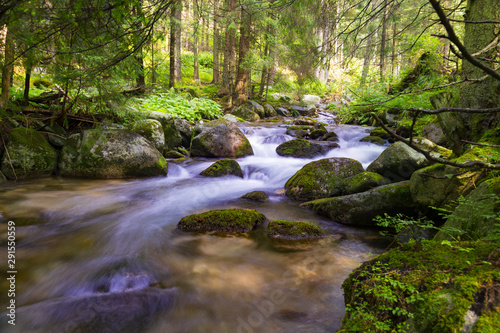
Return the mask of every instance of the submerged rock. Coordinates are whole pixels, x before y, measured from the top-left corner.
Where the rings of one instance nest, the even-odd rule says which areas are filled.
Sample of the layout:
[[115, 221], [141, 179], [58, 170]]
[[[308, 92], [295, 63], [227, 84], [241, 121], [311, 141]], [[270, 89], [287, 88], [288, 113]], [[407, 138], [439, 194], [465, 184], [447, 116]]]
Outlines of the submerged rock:
[[184, 231], [190, 231], [207, 232], [211, 231], [218, 232], [237, 232], [242, 233], [250, 231], [266, 220], [266, 217], [262, 214], [254, 210], [248, 209], [225, 209], [221, 210], [214, 210], [199, 214], [190, 215], [183, 218], [178, 223], [177, 228]]
[[154, 319], [172, 308], [176, 301], [177, 289], [169, 289], [147, 288], [140, 290], [117, 293], [96, 294], [49, 300], [18, 308], [16, 313], [20, 319], [16, 322], [16, 326], [9, 327], [9, 332], [66, 332], [70, 333], [83, 332], [145, 332]]
[[233, 175], [238, 177], [243, 178], [243, 172], [239, 164], [235, 160], [231, 159], [222, 159], [214, 163], [209, 167], [199, 174], [206, 177], [217, 177], [229, 175]]
[[275, 220], [269, 223], [266, 231], [266, 235], [272, 245], [276, 250], [283, 251], [301, 251], [309, 249], [317, 240], [324, 238], [327, 236], [325, 231], [314, 223], [305, 221], [297, 221]]
[[367, 167], [367, 171], [378, 173], [394, 181], [408, 180], [415, 171], [429, 165], [430, 163], [425, 157], [425, 156], [419, 153], [402, 142], [396, 142], [383, 151], [381, 155], [376, 159]]
[[399, 213], [414, 217], [418, 211], [412, 199], [409, 181], [403, 182], [381, 186], [365, 192], [338, 197], [321, 199], [304, 203], [302, 206], [312, 208], [317, 214], [327, 217], [333, 221], [345, 224], [373, 226], [377, 225], [372, 221], [376, 216], [385, 214], [394, 215]]
[[54, 170], [57, 162], [57, 155], [56, 151], [45, 139], [42, 134], [35, 130], [23, 127], [19, 127], [12, 130], [8, 141], [6, 145], [6, 151], [3, 155], [1, 166], [1, 171], [8, 180], [33, 178], [53, 175]]
[[167, 175], [168, 169], [168, 163], [158, 150], [148, 140], [136, 133], [119, 129], [91, 129], [80, 133], [71, 135], [63, 149], [60, 164], [60, 173], [64, 176], [99, 178], [118, 178], [139, 177], [158, 176]]
[[225, 120], [216, 120], [203, 125], [197, 129], [198, 134], [193, 138], [191, 146], [191, 155], [199, 157], [225, 157], [236, 158], [249, 155], [253, 155], [253, 150], [248, 140], [239, 128], [234, 124]]
[[312, 143], [304, 139], [298, 139], [287, 141], [279, 145], [276, 149], [276, 153], [281, 156], [300, 158], [311, 158], [315, 156], [323, 154], [323, 147], [318, 144]]
[[363, 172], [365, 172], [360, 162], [349, 158], [329, 158], [316, 161], [307, 164], [286, 182], [285, 187], [287, 196], [299, 200], [312, 200], [322, 198], [330, 197], [342, 194], [345, 188], [347, 178]]
[[254, 192], [250, 192], [242, 196], [241, 198], [253, 201], [262, 202], [264, 202], [268, 200], [268, 195], [263, 191], [252, 191]]

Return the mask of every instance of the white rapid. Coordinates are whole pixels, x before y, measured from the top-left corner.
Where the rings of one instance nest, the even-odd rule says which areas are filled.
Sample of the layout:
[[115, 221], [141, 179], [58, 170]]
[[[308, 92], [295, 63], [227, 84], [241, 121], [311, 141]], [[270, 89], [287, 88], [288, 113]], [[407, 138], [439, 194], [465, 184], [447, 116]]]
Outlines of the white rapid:
[[[17, 223], [18, 291], [16, 301], [19, 306], [50, 300], [67, 299], [97, 294], [141, 290], [149, 286], [177, 287], [179, 298], [173, 310], [147, 324], [147, 332], [332, 332], [339, 328], [344, 311], [341, 283], [357, 265], [383, 249], [376, 232], [349, 227], [325, 220], [277, 193], [294, 173], [311, 160], [279, 157], [274, 150], [279, 144], [293, 138], [285, 134], [286, 127], [256, 126], [241, 127], [252, 144], [255, 154], [238, 160], [244, 172], [244, 179], [231, 176], [219, 178], [206, 178], [198, 175], [216, 159], [190, 160], [181, 164], [170, 163], [168, 177], [147, 179], [113, 180], [43, 179], [0, 185], [0, 218], [3, 236], [9, 219]], [[308, 220], [319, 224], [333, 234], [344, 234], [342, 241], [326, 239], [312, 246], [309, 250], [297, 252], [277, 252], [261, 237], [219, 237], [207, 234], [186, 234], [176, 230], [176, 224], [183, 216], [215, 209], [232, 207], [251, 208], [262, 212], [269, 219]], [[340, 147], [317, 159], [331, 157], [349, 157], [360, 161], [365, 167], [386, 148], [358, 141], [367, 134], [365, 128], [346, 126], [330, 128], [338, 134]], [[256, 189], [269, 193], [270, 201], [263, 203], [249, 202], [239, 197]], [[7, 271], [6, 263], [2, 263], [1, 270]], [[4, 305], [6, 295], [2, 294], [0, 299]]]

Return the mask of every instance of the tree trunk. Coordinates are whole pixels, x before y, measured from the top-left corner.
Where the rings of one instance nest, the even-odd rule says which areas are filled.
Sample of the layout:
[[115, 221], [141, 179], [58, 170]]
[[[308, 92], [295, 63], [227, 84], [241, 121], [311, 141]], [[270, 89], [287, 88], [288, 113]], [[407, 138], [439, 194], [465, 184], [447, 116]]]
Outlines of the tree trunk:
[[236, 57], [236, 37], [235, 39], [236, 32], [234, 18], [234, 11], [236, 3], [235, 0], [225, 0], [226, 15], [226, 28], [225, 39], [224, 60], [223, 67], [222, 84], [220, 90], [219, 95], [232, 95], [234, 87], [234, 76]]
[[384, 82], [385, 76], [384, 72], [385, 68], [386, 45], [387, 24], [388, 12], [388, 0], [384, 0], [384, 12], [382, 26], [381, 44], [380, 51], [380, 78], [381, 82]]
[[396, 20], [394, 20], [393, 25], [392, 45], [392, 49], [391, 66], [391, 72], [393, 79], [396, 74], [397, 74], [396, 67], [396, 45], [397, 47], [396, 40], [397, 28], [397, 24]]
[[176, 36], [175, 51], [176, 55], [175, 60], [175, 79], [178, 83], [182, 78], [181, 65], [181, 53], [182, 45], [181, 41], [182, 35], [182, 9], [183, 7], [182, 0], [178, 0], [175, 13], [176, 23]]
[[213, 42], [213, 78], [212, 83], [216, 84], [220, 82], [219, 73], [219, 52], [220, 42], [219, 21], [218, 17], [219, 13], [218, 7], [219, 3], [219, 0], [214, 0], [213, 11], [214, 14], [213, 19], [213, 27], [214, 31]]
[[7, 107], [10, 96], [11, 81], [14, 65], [13, 65], [15, 54], [14, 50], [15, 46], [13, 37], [12, 33], [8, 27], [7, 29], [5, 41], [4, 65], [2, 71], [2, 89], [0, 101], [0, 109], [4, 109]]
[[170, 38], [169, 47], [170, 66], [169, 81], [169, 88], [175, 87], [176, 77], [176, 57], [177, 55], [176, 50], [176, 46], [178, 43], [177, 36], [178, 36], [177, 32], [178, 28], [178, 22], [176, 18], [179, 15], [177, 14], [178, 8], [177, 3], [174, 3], [171, 10]]
[[269, 75], [269, 69], [267, 64], [268, 60], [269, 50], [269, 42], [266, 42], [266, 43], [263, 56], [264, 62], [262, 69], [260, 85], [258, 96], [262, 98], [264, 91], [265, 87], [267, 84], [267, 79]]
[[370, 34], [367, 38], [366, 47], [364, 58], [362, 74], [360, 85], [364, 86], [366, 82], [369, 70], [371, 60], [372, 56], [372, 41], [373, 33], [375, 32], [370, 32]]
[[199, 25], [199, 14], [198, 5], [199, 5], [197, 0], [193, 0], [193, 51], [194, 65], [194, 69], [193, 80], [198, 81], [199, 79], [199, 67], [198, 57]]
[[246, 63], [248, 54], [250, 50], [251, 32], [251, 14], [244, 8], [242, 8], [241, 13], [240, 38], [237, 77], [236, 79], [235, 92], [236, 103], [239, 104], [244, 102], [248, 100], [249, 89], [250, 79], [250, 72], [251, 70], [249, 64]]
[[[449, 114], [444, 114], [440, 118], [440, 122], [447, 137], [450, 142], [455, 153], [462, 153], [464, 145], [462, 140], [479, 141], [486, 130], [493, 128], [498, 124], [499, 117], [498, 113], [478, 114], [465, 113]], [[464, 47], [478, 59], [490, 59], [494, 61], [499, 61], [498, 48], [498, 42], [491, 48], [487, 48], [498, 36], [498, 24], [483, 24], [465, 23]], [[500, 106], [500, 82], [489, 76], [486, 80], [461, 85], [460, 92], [459, 107], [466, 108], [491, 108]], [[468, 0], [465, 21], [500, 21], [500, 1], [482, 0]], [[462, 78], [477, 79], [485, 76], [484, 72], [464, 59], [462, 63]], [[496, 64], [492, 62], [485, 62], [489, 66], [495, 68]]]

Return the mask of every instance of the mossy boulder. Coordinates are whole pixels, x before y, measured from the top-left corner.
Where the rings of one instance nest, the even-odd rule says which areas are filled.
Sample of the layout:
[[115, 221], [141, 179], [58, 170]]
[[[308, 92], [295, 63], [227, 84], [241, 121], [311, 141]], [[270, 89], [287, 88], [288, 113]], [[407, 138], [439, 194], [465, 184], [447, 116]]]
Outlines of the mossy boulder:
[[248, 140], [240, 129], [234, 124], [223, 119], [219, 119], [205, 124], [196, 129], [197, 135], [193, 138], [191, 146], [191, 155], [199, 157], [226, 157], [235, 158], [253, 155], [253, 150]]
[[147, 118], [156, 120], [160, 122], [162, 126], [165, 137], [165, 142], [164, 151], [166, 151], [181, 147], [189, 148], [192, 136], [193, 130], [193, 125], [189, 122], [183, 119], [176, 117], [171, 116], [161, 112], [150, 112], [147, 114]]
[[168, 163], [158, 150], [148, 140], [136, 133], [121, 129], [106, 129], [98, 128], [71, 135], [63, 148], [59, 166], [61, 175], [75, 177], [102, 178], [117, 178], [163, 176], [168, 173]]
[[321, 123], [317, 122], [316, 125], [301, 125], [291, 126], [287, 127], [286, 134], [300, 138], [312, 139], [315, 140], [321, 138], [328, 133], [325, 127]]
[[266, 113], [264, 107], [258, 103], [254, 101], [249, 101], [245, 104], [251, 109], [251, 111], [257, 114], [260, 118], [264, 118], [266, 117]]
[[376, 127], [370, 131], [370, 136], [375, 136], [384, 139], [388, 139], [392, 138], [390, 134], [387, 132], [381, 127]]
[[451, 150], [438, 145], [428, 139], [421, 137], [415, 137], [411, 140], [416, 146], [422, 149], [429, 151], [432, 157], [449, 159], [453, 153]]
[[297, 240], [301, 240], [315, 238], [321, 238], [326, 236], [325, 232], [322, 228], [311, 222], [303, 221], [274, 220], [274, 221], [269, 222], [266, 233], [269, 238], [278, 239]]
[[256, 113], [252, 110], [252, 108], [245, 104], [235, 107], [231, 112], [231, 114], [246, 121], [255, 122], [259, 121], [261, 117]]
[[293, 116], [291, 112], [286, 108], [282, 106], [278, 107], [276, 109], [277, 114], [282, 116], [285, 117], [291, 117]]
[[66, 142], [67, 136], [68, 135], [65, 129], [57, 124], [52, 124], [54, 125], [46, 126], [44, 125], [43, 129], [47, 138], [49, 143], [53, 146], [57, 148], [62, 148]]
[[498, 332], [500, 321], [500, 271], [497, 266], [500, 261], [499, 243], [498, 239], [493, 241], [484, 241], [455, 243], [451, 246], [431, 241], [412, 242], [387, 252], [363, 264], [346, 279], [343, 284], [345, 304], [349, 309], [342, 322], [341, 332], [378, 332], [380, 325], [387, 327], [387, 331], [399, 331], [421, 333], [436, 332]]
[[433, 239], [437, 241], [458, 239], [467, 240], [475, 240], [483, 238], [491, 237], [496, 224], [500, 215], [500, 178], [497, 177], [482, 183], [475, 189], [470, 192], [464, 199], [460, 200], [452, 214], [448, 216], [446, 223], [444, 224], [444, 228], [452, 228], [460, 231], [454, 232], [453, 231], [447, 232], [439, 231]]
[[412, 175], [410, 182], [411, 193], [415, 203], [425, 210], [429, 207], [453, 207], [456, 205], [455, 201], [461, 196], [465, 196], [473, 190], [476, 186], [486, 175], [485, 170], [463, 169], [442, 164], [436, 164], [419, 170]]
[[142, 136], [148, 140], [160, 151], [164, 150], [165, 142], [165, 136], [164, 131], [160, 122], [156, 120], [152, 119], [145, 119], [134, 122], [131, 126], [131, 131], [136, 133]]
[[366, 142], [371, 143], [382, 146], [385, 145], [385, 141], [381, 138], [377, 136], [373, 136], [369, 135], [371, 136], [367, 136], [361, 139], [360, 142]]
[[289, 157], [302, 158], [311, 158], [323, 154], [323, 147], [318, 144], [312, 143], [307, 140], [298, 138], [293, 140], [287, 141], [279, 145], [276, 149], [276, 153], [281, 156]]
[[209, 167], [201, 172], [200, 175], [207, 177], [219, 177], [223, 176], [232, 175], [238, 177], [243, 178], [243, 172], [239, 164], [235, 160], [231, 159], [222, 159], [214, 163]]
[[434, 143], [441, 146], [446, 145], [447, 141], [446, 137], [439, 123], [429, 123], [422, 131], [422, 137], [428, 139]]
[[339, 140], [337, 134], [334, 132], [328, 132], [322, 136], [320, 140], [323, 141], [338, 142]]
[[412, 199], [409, 181], [404, 181], [397, 183], [381, 186], [365, 192], [332, 198], [327, 198], [307, 202], [301, 205], [313, 209], [317, 214], [327, 217], [333, 221], [345, 224], [355, 225], [376, 226], [373, 220], [376, 216], [385, 214], [394, 215], [399, 213], [411, 216], [416, 215], [418, 211]]
[[419, 153], [402, 142], [396, 142], [383, 151], [381, 155], [368, 166], [367, 171], [378, 173], [395, 182], [403, 180], [408, 180], [415, 171], [429, 165], [430, 163], [425, 157], [425, 156]]
[[274, 108], [271, 104], [266, 104], [264, 105], [265, 115], [267, 117], [276, 117], [278, 114]]
[[242, 196], [241, 198], [253, 201], [262, 202], [266, 202], [268, 199], [268, 195], [263, 191], [252, 191]]
[[231, 232], [244, 233], [253, 230], [258, 225], [264, 222], [266, 218], [264, 215], [254, 210], [248, 209], [225, 209], [221, 210], [214, 210], [199, 214], [190, 215], [183, 218], [178, 223], [177, 228], [184, 231], [211, 232]]
[[350, 177], [345, 180], [346, 185], [345, 188], [345, 194], [353, 194], [362, 192], [367, 191], [374, 188], [391, 183], [391, 181], [379, 174], [371, 172], [364, 172]]
[[12, 130], [6, 145], [6, 151], [3, 155], [1, 166], [1, 171], [8, 180], [33, 178], [53, 175], [54, 170], [57, 162], [57, 154], [55, 150], [38, 131], [23, 127], [19, 127]]
[[320, 122], [312, 118], [306, 117], [299, 117], [292, 120], [292, 124], [298, 126], [311, 126], [315, 127], [325, 126]]
[[349, 158], [329, 158], [316, 161], [307, 164], [303, 167], [293, 176], [285, 184], [286, 195], [297, 200], [312, 200], [322, 198], [330, 197], [342, 194], [345, 188], [347, 178], [363, 172], [365, 172], [360, 162]]

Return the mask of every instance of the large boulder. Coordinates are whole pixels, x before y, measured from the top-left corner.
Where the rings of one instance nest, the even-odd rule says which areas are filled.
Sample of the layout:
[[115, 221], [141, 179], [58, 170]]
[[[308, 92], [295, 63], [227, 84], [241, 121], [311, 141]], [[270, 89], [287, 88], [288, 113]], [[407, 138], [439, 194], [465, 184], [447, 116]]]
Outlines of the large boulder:
[[302, 99], [302, 102], [308, 104], [319, 104], [321, 103], [321, 99], [319, 96], [313, 95], [304, 95]]
[[205, 124], [196, 129], [197, 134], [193, 139], [191, 145], [191, 155], [201, 157], [225, 157], [236, 158], [249, 155], [253, 155], [253, 150], [248, 140], [239, 128], [234, 124], [225, 120], [220, 119]]
[[274, 108], [271, 104], [266, 104], [264, 105], [265, 115], [267, 117], [276, 117], [278, 114]]
[[486, 174], [485, 170], [462, 169], [452, 166], [441, 164], [436, 164], [419, 170], [412, 175], [410, 182], [412, 195], [415, 202], [423, 209], [427, 209], [427, 207], [437, 207], [456, 206], [455, 201], [461, 196], [465, 196], [473, 190], [479, 182]]
[[422, 131], [422, 137], [428, 139], [438, 145], [446, 145], [447, 142], [446, 137], [439, 123], [429, 123]]
[[182, 218], [178, 223], [177, 228], [184, 231], [211, 232], [235, 232], [242, 233], [250, 231], [267, 219], [263, 214], [251, 209], [224, 209], [222, 210], [214, 210], [199, 214], [190, 215]]
[[243, 104], [234, 108], [231, 112], [231, 114], [235, 115], [237, 117], [242, 119], [246, 121], [256, 122], [260, 120], [261, 117], [255, 112], [251, 109], [253, 108], [247, 104]]
[[363, 172], [364, 170], [360, 162], [349, 158], [329, 158], [316, 161], [307, 164], [303, 167], [293, 176], [285, 184], [286, 195], [297, 200], [311, 200], [335, 196], [343, 194], [346, 184], [347, 178]]
[[[475, 240], [491, 236], [500, 215], [500, 203], [498, 199], [500, 196], [500, 177], [495, 179], [483, 182], [475, 189], [470, 192], [464, 199], [460, 200], [458, 205], [450, 216], [449, 214], [446, 222], [441, 230], [435, 235], [434, 240], [438, 241], [447, 240], [455, 240], [460, 238], [462, 240]], [[457, 230], [446, 232], [442, 230]]]
[[80, 133], [71, 135], [63, 148], [59, 166], [61, 175], [65, 176], [99, 178], [121, 178], [136, 177], [159, 176], [166, 175], [168, 171], [168, 164], [165, 159], [153, 144], [138, 134], [127, 130], [119, 129], [91, 129]]
[[136, 133], [142, 136], [148, 140], [160, 151], [164, 150], [165, 142], [165, 136], [164, 131], [161, 124], [158, 120], [150, 119], [145, 119], [134, 122], [131, 126], [131, 130]]
[[410, 179], [411, 175], [417, 170], [429, 165], [430, 163], [425, 157], [425, 156], [419, 153], [402, 142], [396, 142], [383, 151], [381, 155], [368, 166], [367, 171], [380, 174], [387, 178], [391, 179], [394, 182]]
[[191, 140], [193, 129], [193, 125], [186, 120], [163, 113], [154, 111], [147, 114], [147, 118], [156, 120], [160, 122], [162, 126], [165, 137], [165, 142], [164, 151], [171, 150], [183, 146], [181, 147], [189, 148]]
[[304, 158], [312, 158], [318, 155], [323, 154], [323, 146], [318, 144], [312, 143], [307, 140], [298, 138], [293, 140], [287, 141], [279, 145], [276, 149], [276, 153], [281, 156], [289, 157]]
[[146, 332], [153, 321], [167, 311], [172, 309], [175, 304], [177, 289], [162, 289], [149, 287], [144, 289], [117, 293], [111, 293], [95, 294], [48, 300], [18, 308], [16, 314], [20, 319], [16, 321], [16, 326], [4, 327], [6, 332], [66, 332], [70, 333], [77, 332]]
[[390, 180], [376, 173], [370, 172], [363, 172], [348, 178], [345, 180], [346, 184], [345, 191], [346, 194], [353, 194], [362, 192], [367, 191], [374, 188], [391, 183]]
[[318, 214], [327, 217], [333, 221], [345, 224], [373, 226], [377, 225], [372, 221], [376, 216], [385, 214], [394, 215], [399, 213], [411, 216], [416, 215], [417, 211], [410, 192], [410, 187], [409, 180], [397, 183], [381, 186], [365, 192], [338, 197], [321, 199], [304, 203], [302, 206], [311, 208]]
[[251, 109], [251, 111], [259, 115], [260, 118], [264, 118], [266, 117], [266, 113], [264, 107], [258, 103], [254, 101], [248, 101], [246, 105]]
[[277, 114], [282, 116], [285, 117], [292, 117], [292, 113], [286, 108], [282, 106], [281, 106], [277, 108], [276, 109]]
[[235, 160], [231, 159], [224, 159], [217, 161], [211, 165], [211, 166], [199, 173], [203, 176], [208, 177], [219, 177], [229, 175], [233, 175], [238, 177], [243, 178], [243, 172], [239, 164]]
[[33, 178], [38, 177], [49, 176], [53, 174], [57, 161], [57, 155], [56, 151], [45, 139], [42, 134], [35, 130], [23, 127], [19, 127], [12, 130], [6, 147], [6, 151], [3, 155], [1, 166], [1, 171], [9, 180]]

